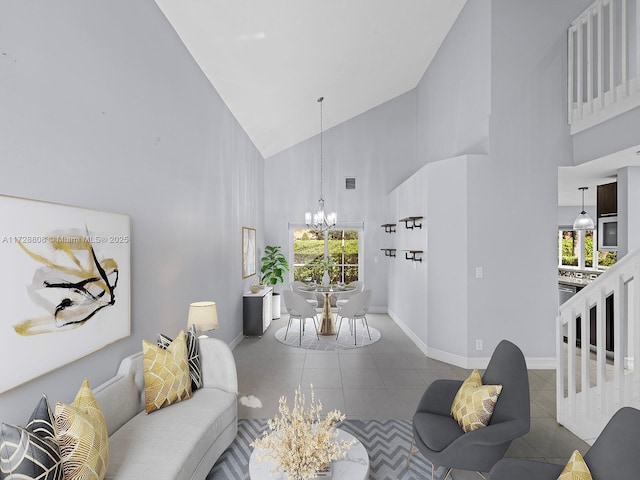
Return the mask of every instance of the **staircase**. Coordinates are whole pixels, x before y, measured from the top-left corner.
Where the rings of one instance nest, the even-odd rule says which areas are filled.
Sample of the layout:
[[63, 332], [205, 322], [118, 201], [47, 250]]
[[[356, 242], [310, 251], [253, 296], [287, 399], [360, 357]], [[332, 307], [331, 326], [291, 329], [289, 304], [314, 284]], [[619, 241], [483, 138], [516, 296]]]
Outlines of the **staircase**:
[[597, 0], [572, 22], [568, 30], [568, 117], [572, 135], [629, 110], [640, 106], [640, 0]]
[[[623, 258], [560, 307], [557, 325], [557, 421], [588, 443], [592, 443], [602, 430], [609, 419], [621, 406], [633, 406], [640, 409], [640, 361], [635, 369], [634, 358], [640, 357], [640, 250], [636, 250]], [[613, 339], [607, 337], [607, 330]]]

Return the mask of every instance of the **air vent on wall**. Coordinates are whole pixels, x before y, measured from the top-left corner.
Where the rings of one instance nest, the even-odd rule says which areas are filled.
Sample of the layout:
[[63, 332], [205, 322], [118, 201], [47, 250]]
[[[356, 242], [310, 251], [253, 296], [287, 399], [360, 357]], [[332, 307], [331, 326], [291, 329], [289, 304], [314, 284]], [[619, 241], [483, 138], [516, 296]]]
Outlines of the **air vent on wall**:
[[356, 188], [356, 178], [354, 177], [346, 177], [345, 182], [345, 188], [348, 190], [355, 190]]

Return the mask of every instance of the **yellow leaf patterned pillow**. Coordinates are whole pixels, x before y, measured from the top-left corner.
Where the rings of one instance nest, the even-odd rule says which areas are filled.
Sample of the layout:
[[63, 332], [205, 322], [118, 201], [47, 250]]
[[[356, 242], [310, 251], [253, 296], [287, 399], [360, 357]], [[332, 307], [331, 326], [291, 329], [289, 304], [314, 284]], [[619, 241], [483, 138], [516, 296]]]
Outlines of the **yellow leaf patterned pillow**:
[[465, 433], [487, 426], [490, 420], [499, 395], [502, 389], [502, 385], [483, 385], [479, 371], [475, 368], [470, 376], [465, 380], [454, 398], [451, 409], [451, 413]]
[[173, 404], [191, 397], [191, 381], [189, 371], [186, 337], [182, 330], [169, 346], [165, 349], [152, 342], [143, 340], [143, 364], [145, 388], [145, 411], [149, 413], [169, 405]]
[[561, 474], [558, 478], [558, 480], [592, 480], [591, 474], [582, 456], [578, 450], [575, 450], [570, 458]]
[[65, 480], [103, 480], [106, 474], [109, 459], [108, 434], [104, 417], [87, 380], [84, 381], [72, 405], [57, 402], [55, 409], [56, 440], [59, 446]]

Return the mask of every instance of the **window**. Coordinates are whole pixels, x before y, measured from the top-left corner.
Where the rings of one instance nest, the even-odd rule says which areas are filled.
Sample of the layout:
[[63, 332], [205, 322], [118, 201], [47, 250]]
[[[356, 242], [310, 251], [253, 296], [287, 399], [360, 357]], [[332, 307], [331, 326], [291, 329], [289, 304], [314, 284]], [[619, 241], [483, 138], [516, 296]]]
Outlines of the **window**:
[[324, 272], [322, 264], [326, 250], [332, 261], [329, 268], [329, 273], [332, 283], [342, 282], [347, 283], [358, 280], [360, 273], [359, 261], [360, 239], [360, 230], [331, 230], [327, 232], [322, 232], [306, 229], [292, 229], [293, 257], [293, 276], [295, 281], [314, 281], [320, 283]]
[[596, 268], [603, 269], [616, 263], [617, 252], [613, 251], [596, 251], [596, 257], [594, 257], [594, 246], [596, 243], [595, 232], [591, 230], [581, 231], [559, 229], [559, 266], [573, 266], [581, 268]]

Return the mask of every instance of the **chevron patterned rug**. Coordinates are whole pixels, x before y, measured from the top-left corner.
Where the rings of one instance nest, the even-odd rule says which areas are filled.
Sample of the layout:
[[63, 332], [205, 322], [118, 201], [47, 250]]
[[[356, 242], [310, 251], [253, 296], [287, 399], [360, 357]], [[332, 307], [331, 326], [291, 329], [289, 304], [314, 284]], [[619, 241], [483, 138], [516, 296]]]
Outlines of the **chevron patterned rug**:
[[[386, 421], [368, 420], [345, 420], [339, 427], [353, 435], [360, 440], [369, 454], [370, 462], [370, 480], [416, 480], [430, 478], [431, 466], [419, 453], [413, 456], [408, 469], [405, 468], [408, 450], [411, 444], [412, 434], [411, 420], [390, 420]], [[267, 421], [254, 419], [240, 419], [238, 423], [238, 433], [235, 440], [220, 458], [207, 477], [207, 480], [239, 480], [248, 479], [248, 466], [252, 449], [249, 445], [254, 439], [259, 437], [267, 427]], [[444, 467], [437, 467], [434, 479], [441, 480], [444, 476], [446, 471]]]

